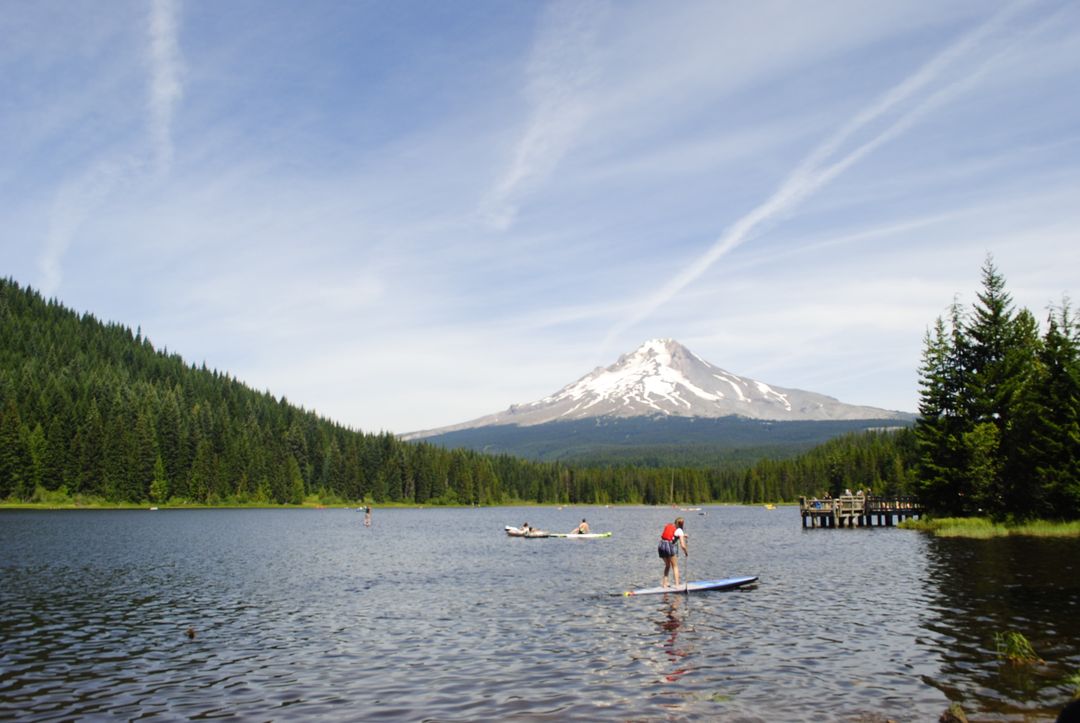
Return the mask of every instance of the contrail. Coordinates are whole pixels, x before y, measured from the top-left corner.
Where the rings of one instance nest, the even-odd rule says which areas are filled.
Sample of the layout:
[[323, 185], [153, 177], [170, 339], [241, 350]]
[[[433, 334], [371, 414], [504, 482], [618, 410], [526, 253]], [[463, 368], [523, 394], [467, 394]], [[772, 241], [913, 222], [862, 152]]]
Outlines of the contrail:
[[607, 10], [606, 3], [584, 3], [575, 0], [548, 6], [544, 24], [532, 52], [528, 68], [525, 94], [531, 104], [531, 115], [524, 132], [516, 145], [510, 164], [480, 204], [480, 216], [490, 226], [498, 230], [507, 230], [514, 222], [520, 197], [545, 179], [559, 163], [587, 121], [591, 111], [583, 96], [596, 71], [594, 38]]
[[[47, 233], [38, 259], [42, 292], [48, 295], [54, 293], [62, 282], [62, 262], [83, 223], [117, 191], [145, 170], [147, 163], [131, 152], [112, 157], [104, 157], [89, 165], [80, 175], [66, 178], [54, 194]], [[154, 0], [147, 25], [148, 35], [150, 81], [148, 102], [150, 135], [154, 169], [160, 174], [169, 171], [173, 156], [171, 129], [174, 108], [181, 95], [181, 62], [178, 48], [177, 7], [173, 0]]]
[[733, 223], [711, 247], [644, 301], [630, 317], [615, 325], [604, 338], [603, 347], [608, 347], [618, 335], [640, 322], [702, 275], [719, 259], [746, 241], [760, 226], [789, 212], [875, 149], [902, 133], [928, 112], [948, 100], [962, 87], [971, 83], [1000, 52], [983, 61], [977, 70], [935, 92], [902, 114], [876, 135], [837, 160], [827, 163], [852, 136], [925, 89], [948, 69], [960, 61], [985, 39], [1031, 2], [1026, 0], [1004, 8], [934, 57], [910, 76], [892, 88], [871, 105], [860, 112], [811, 152], [785, 179], [769, 198]]

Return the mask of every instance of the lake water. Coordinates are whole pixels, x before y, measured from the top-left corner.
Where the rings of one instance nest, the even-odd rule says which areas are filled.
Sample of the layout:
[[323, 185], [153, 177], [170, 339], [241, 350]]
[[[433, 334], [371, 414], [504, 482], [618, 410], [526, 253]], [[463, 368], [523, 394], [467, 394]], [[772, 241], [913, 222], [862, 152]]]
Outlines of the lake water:
[[[667, 508], [375, 509], [371, 528], [356, 510], [0, 511], [0, 717], [28, 720], [234, 717], [246, 720], [545, 720], [934, 721], [953, 699], [975, 720], [1051, 720], [1072, 695], [1080, 668], [1080, 542], [1013, 539], [985, 541], [936, 539], [901, 529], [803, 529], [795, 508], [706, 507], [704, 515], [687, 511], [690, 580], [758, 574], [759, 584], [737, 591], [629, 598], [611, 593], [658, 584], [663, 565], [654, 552], [660, 528], [675, 515]], [[612, 538], [593, 540], [508, 538], [502, 526], [529, 524], [568, 532], [583, 517]], [[994, 632], [1023, 632], [1046, 663], [1013, 667], [996, 658]]]

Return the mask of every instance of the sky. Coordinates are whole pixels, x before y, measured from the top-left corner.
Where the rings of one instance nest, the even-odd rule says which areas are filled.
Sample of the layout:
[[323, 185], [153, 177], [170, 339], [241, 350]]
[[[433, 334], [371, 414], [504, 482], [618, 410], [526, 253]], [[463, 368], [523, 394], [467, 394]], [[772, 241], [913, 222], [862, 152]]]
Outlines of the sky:
[[824, 393], [849, 403], [916, 411], [924, 334], [955, 300], [972, 305], [989, 254], [1017, 304], [1041, 320], [1080, 286], [1080, 4], [1066, 0], [932, 0], [508, 2], [504, 0], [327, 2], [3, 0], [0, 26], [0, 274], [80, 312], [140, 330], [155, 345], [354, 429], [403, 433], [458, 423], [546, 396], [655, 337], [673, 338], [715, 366], [777, 386]]

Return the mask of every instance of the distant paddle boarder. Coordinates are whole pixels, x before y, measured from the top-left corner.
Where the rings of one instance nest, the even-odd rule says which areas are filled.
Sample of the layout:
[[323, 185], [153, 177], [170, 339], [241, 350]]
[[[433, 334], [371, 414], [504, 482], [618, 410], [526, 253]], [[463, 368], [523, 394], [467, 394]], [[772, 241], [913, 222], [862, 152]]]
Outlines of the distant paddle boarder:
[[589, 534], [590, 530], [589, 525], [584, 517], [581, 522], [570, 534]]
[[680, 575], [678, 565], [678, 552], [681, 547], [683, 555], [688, 557], [688, 552], [685, 533], [683, 529], [685, 520], [680, 516], [672, 523], [667, 524], [663, 529], [658, 547], [658, 556], [663, 559], [665, 565], [662, 578], [662, 588], [668, 588], [669, 571], [673, 571], [675, 587], [680, 586]]
[[365, 507], [364, 524], [366, 527], [370, 527], [372, 522], [372, 510], [369, 504], [368, 506]]

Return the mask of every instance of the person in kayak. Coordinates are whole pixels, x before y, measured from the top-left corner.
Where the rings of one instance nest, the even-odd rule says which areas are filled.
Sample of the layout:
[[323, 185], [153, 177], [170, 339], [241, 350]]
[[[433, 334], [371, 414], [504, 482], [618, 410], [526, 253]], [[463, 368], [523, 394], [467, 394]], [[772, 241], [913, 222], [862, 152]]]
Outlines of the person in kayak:
[[590, 530], [589, 526], [585, 518], [583, 518], [580, 524], [569, 534], [589, 534]]
[[662, 580], [662, 587], [669, 587], [668, 580], [669, 572], [673, 570], [674, 582], [677, 588], [680, 584], [680, 577], [677, 558], [680, 547], [684, 556], [689, 556], [686, 541], [687, 537], [683, 529], [685, 520], [680, 516], [672, 523], [667, 524], [663, 529], [658, 547], [658, 554], [665, 564]]

